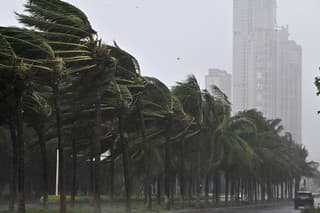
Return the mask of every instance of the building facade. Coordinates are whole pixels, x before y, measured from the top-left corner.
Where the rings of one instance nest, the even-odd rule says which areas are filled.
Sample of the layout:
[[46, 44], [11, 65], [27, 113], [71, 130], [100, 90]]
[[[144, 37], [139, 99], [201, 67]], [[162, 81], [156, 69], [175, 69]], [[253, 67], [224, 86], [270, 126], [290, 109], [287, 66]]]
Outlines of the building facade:
[[302, 87], [301, 83], [302, 75], [302, 51], [301, 46], [297, 45], [295, 41], [288, 40], [284, 40], [282, 44], [279, 44], [278, 52], [279, 56], [278, 70], [277, 75], [277, 96], [276, 117], [282, 118], [282, 123], [286, 131], [289, 131], [292, 135], [294, 140], [301, 143], [301, 133], [302, 125], [301, 127], [302, 113]]
[[295, 141], [301, 143], [301, 90], [302, 54], [301, 47], [289, 39], [288, 27], [278, 27], [276, 21], [276, 0], [234, 0], [233, 50], [233, 98], [232, 100], [234, 112], [254, 108], [262, 112], [268, 119], [280, 118], [285, 129], [293, 134]]
[[211, 94], [212, 90], [212, 86], [216, 86], [227, 96], [229, 100], [231, 100], [232, 82], [232, 75], [223, 70], [217, 69], [209, 69], [208, 75], [205, 76], [205, 82], [206, 90], [210, 92]]

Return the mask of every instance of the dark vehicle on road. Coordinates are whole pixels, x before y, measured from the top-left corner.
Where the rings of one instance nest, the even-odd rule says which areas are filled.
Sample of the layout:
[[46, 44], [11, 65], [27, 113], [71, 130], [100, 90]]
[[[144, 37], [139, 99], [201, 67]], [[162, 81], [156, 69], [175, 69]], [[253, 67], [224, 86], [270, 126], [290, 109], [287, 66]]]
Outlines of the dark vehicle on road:
[[302, 206], [303, 207], [307, 206], [309, 207], [313, 207], [314, 205], [314, 198], [311, 192], [300, 191], [295, 194], [294, 203], [294, 208], [297, 209]]

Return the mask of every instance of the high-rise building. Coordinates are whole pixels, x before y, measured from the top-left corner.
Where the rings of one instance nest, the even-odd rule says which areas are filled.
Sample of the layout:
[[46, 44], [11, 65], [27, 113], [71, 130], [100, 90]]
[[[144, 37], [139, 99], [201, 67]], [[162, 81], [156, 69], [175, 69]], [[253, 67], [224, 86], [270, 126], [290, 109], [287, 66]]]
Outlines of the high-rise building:
[[234, 0], [233, 51], [233, 111], [236, 112], [242, 110], [254, 108], [264, 113], [266, 117], [272, 119], [277, 118], [281, 118], [285, 131], [291, 132], [297, 142], [301, 142], [301, 87], [302, 57], [301, 48], [293, 41], [289, 41], [288, 27], [278, 27], [276, 20], [276, 0]]
[[252, 108], [256, 108], [264, 112], [267, 116], [271, 116], [274, 111], [272, 104], [273, 92], [267, 82], [271, 80], [274, 73], [274, 61], [272, 57], [274, 56], [275, 48], [274, 30], [276, 26], [276, 2], [273, 0], [234, 0], [234, 21], [233, 64], [233, 101], [234, 111]]
[[279, 59], [277, 77], [277, 96], [276, 117], [282, 118], [282, 124], [285, 128], [285, 130], [289, 131], [297, 142], [301, 142], [301, 138], [302, 102], [302, 87], [301, 83], [302, 75], [302, 50], [300, 46], [296, 44], [296, 42], [286, 39], [280, 44], [278, 49]]
[[218, 87], [228, 98], [230, 101], [231, 99], [232, 81], [232, 79], [231, 74], [230, 74], [223, 70], [217, 69], [209, 69], [209, 71], [208, 75], [205, 76], [205, 83], [206, 89], [210, 92], [212, 92], [212, 86], [214, 85]]

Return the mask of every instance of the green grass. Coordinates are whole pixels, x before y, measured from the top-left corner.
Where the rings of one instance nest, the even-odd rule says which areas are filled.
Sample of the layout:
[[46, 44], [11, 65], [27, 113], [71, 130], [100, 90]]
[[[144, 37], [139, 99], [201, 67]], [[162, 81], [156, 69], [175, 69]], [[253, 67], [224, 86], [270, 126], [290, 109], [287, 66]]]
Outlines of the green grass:
[[[75, 202], [78, 203], [86, 203], [90, 202], [91, 197], [86, 195], [83, 195], [79, 196], [75, 196]], [[59, 196], [53, 195], [49, 195], [48, 198], [48, 203], [57, 204], [59, 203]], [[127, 199], [123, 196], [114, 196], [113, 201], [118, 202], [125, 202], [126, 200]], [[145, 197], [141, 196], [136, 196], [134, 195], [130, 197], [132, 201], [143, 201]], [[101, 197], [100, 197], [102, 202], [110, 202], [110, 196], [105, 195], [101, 195]], [[71, 198], [71, 196], [66, 196], [67, 203], [68, 202], [70, 202]], [[43, 201], [43, 197], [42, 197], [39, 200], [41, 204]], [[153, 196], [153, 200], [156, 200], [156, 198], [157, 197]]]
[[[89, 207], [85, 207], [81, 208], [73, 208], [75, 209], [68, 208], [67, 213], [93, 213], [93, 209]], [[41, 209], [27, 209], [26, 213], [58, 213], [60, 212], [59, 209], [45, 209], [47, 210]], [[125, 212], [123, 207], [112, 207], [104, 209], [103, 210], [102, 212], [115, 213], [121, 213]], [[0, 213], [10, 213], [7, 211], [0, 211]]]
[[312, 208], [308, 209], [305, 209], [300, 212], [305, 213], [320, 213], [320, 209], [319, 208], [315, 209], [310, 209]]
[[[158, 205], [154, 204], [152, 210], [147, 211], [145, 205], [139, 204], [133, 204], [132, 207], [134, 213], [150, 213], [161, 212], [165, 212], [166, 210], [164, 205]], [[106, 207], [103, 207], [102, 210], [103, 213], [107, 212], [110, 213], [121, 213], [125, 212], [125, 208], [124, 204], [119, 204], [121, 205], [106, 205]], [[93, 209], [89, 207], [85, 207], [81, 208], [76, 208], [74, 209], [68, 208], [68, 213], [92, 213]], [[59, 209], [49, 209], [45, 210], [41, 209], [27, 209], [27, 213], [59, 213]], [[172, 206], [171, 210], [181, 210], [181, 209], [180, 205], [176, 205]], [[194, 209], [196, 205], [190, 205], [190, 206], [186, 204], [184, 209]], [[218, 207], [213, 205], [208, 206], [202, 205], [200, 206], [201, 208]], [[6, 211], [1, 212], [0, 210], [0, 213], [10, 213]]]
[[[41, 209], [27, 209], [26, 213], [57, 213], [60, 211], [57, 209], [49, 209], [45, 210]], [[76, 209], [66, 211], [69, 213], [89, 213], [93, 212], [92, 209], [88, 208], [80, 208]], [[0, 213], [10, 213], [7, 211], [0, 211]]]
[[[49, 195], [48, 198], [48, 203], [59, 203], [59, 196], [53, 195]], [[88, 196], [76, 196], [75, 199], [76, 202], [88, 202], [89, 200], [88, 201]], [[68, 202], [70, 202], [71, 198], [70, 196], [66, 196], [67, 203]], [[43, 197], [41, 197], [39, 201], [40, 201], [41, 204], [43, 201]]]
[[[88, 199], [87, 196], [77, 196], [76, 201], [77, 201], [75, 209], [68, 208], [68, 213], [92, 213], [93, 209], [86, 204]], [[153, 204], [153, 210], [149, 211], [146, 210], [146, 205], [138, 203], [133, 200], [132, 204], [132, 208], [134, 213], [146, 213], [165, 212], [166, 210], [164, 204], [161, 205]], [[102, 211], [104, 213], [121, 213], [125, 212], [125, 202], [121, 202], [112, 204], [109, 202], [103, 202], [103, 206]], [[55, 209], [50, 209], [46, 210], [40, 209], [27, 209], [27, 213], [59, 213], [58, 206], [58, 197], [54, 196], [50, 196], [49, 199], [52, 203], [55, 203]], [[229, 203], [228, 207], [235, 206], [247, 205], [258, 204], [264, 204], [276, 202], [277, 201], [262, 201], [254, 203], [243, 203], [235, 201]], [[206, 208], [210, 208], [225, 207], [224, 202], [218, 204], [214, 203], [209, 203], [207, 206], [205, 203], [201, 203], [200, 206], [201, 209]], [[196, 207], [194, 202], [190, 204], [186, 200], [184, 209], [195, 209]], [[180, 210], [182, 209], [180, 204], [176, 203], [176, 204], [172, 206], [171, 210], [175, 211], [176, 210]], [[320, 210], [316, 211], [307, 211], [302, 213], [320, 213]], [[0, 213], [8, 213], [10, 212], [4, 211], [0, 211]], [[79, 206], [85, 206], [80, 208]], [[104, 197], [107, 198], [107, 196]]]

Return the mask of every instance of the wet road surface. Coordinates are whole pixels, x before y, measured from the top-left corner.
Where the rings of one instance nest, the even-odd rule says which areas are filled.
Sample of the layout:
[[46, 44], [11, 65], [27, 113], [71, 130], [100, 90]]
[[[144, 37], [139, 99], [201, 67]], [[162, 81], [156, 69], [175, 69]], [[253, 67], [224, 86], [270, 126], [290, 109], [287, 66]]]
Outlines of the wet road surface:
[[218, 209], [210, 211], [204, 212], [207, 213], [299, 213], [302, 211], [293, 209], [293, 205], [288, 203], [289, 204], [284, 205], [268, 206], [251, 207], [245, 208], [236, 208], [222, 209]]
[[[293, 200], [292, 202], [288, 202], [277, 204], [272, 204], [253, 206], [244, 207], [232, 208], [226, 208], [203, 211], [203, 213], [300, 213], [302, 209], [296, 210], [295, 211], [293, 204]], [[320, 206], [320, 202], [319, 198], [315, 200], [315, 206]]]

